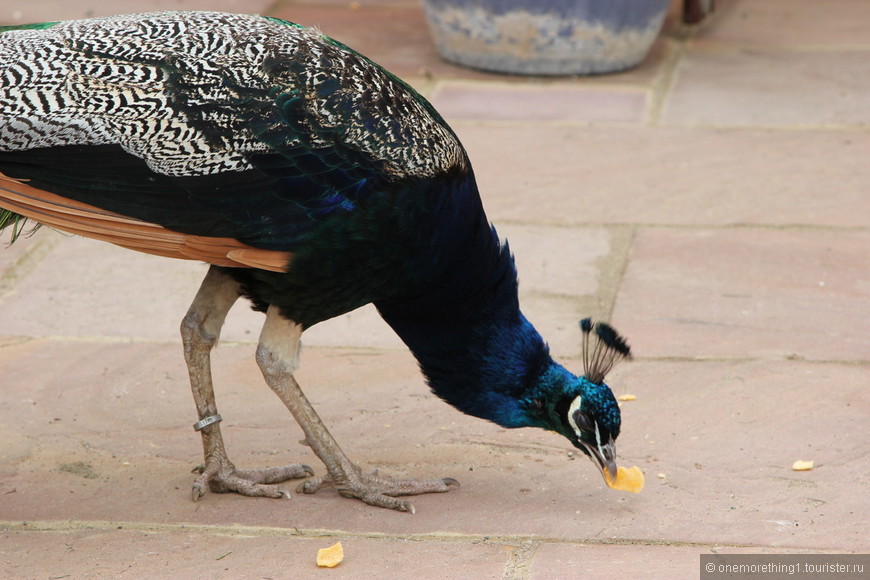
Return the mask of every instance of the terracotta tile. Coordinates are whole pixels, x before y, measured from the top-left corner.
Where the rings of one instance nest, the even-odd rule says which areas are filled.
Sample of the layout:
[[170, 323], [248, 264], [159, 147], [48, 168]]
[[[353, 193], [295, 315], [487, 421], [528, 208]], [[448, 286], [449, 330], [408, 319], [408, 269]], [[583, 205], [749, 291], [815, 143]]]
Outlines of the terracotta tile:
[[623, 123], [639, 124], [645, 122], [646, 93], [642, 91], [607, 90], [600, 87], [590, 88], [577, 85], [543, 85], [535, 86], [472, 83], [460, 83], [447, 81], [439, 84], [429, 99], [449, 123], [459, 120], [511, 120], [528, 122]]
[[672, 92], [667, 102], [663, 117], [663, 123], [686, 126], [772, 126], [776, 127], [839, 126], [863, 126], [870, 123], [870, 82], [864, 74], [869, 51], [853, 50], [849, 51], [795, 52], [752, 48], [725, 52], [690, 51], [680, 63]]
[[575, 228], [534, 225], [504, 224], [496, 227], [500, 237], [506, 238], [515, 257], [517, 268], [521, 276], [520, 285], [522, 292], [529, 296], [560, 296], [571, 297], [580, 294], [594, 294], [598, 288], [596, 262], [609, 255], [612, 250], [610, 236], [607, 230], [598, 228]]
[[737, 46], [799, 48], [844, 48], [860, 46], [868, 49], [866, 31], [863, 25], [870, 17], [870, 4], [861, 0], [832, 0], [822, 3], [809, 1], [779, 0], [731, 0], [718, 6], [713, 18], [699, 30], [690, 43], [693, 47], [716, 48]]
[[698, 576], [700, 553], [706, 553], [702, 549], [682, 546], [604, 545], [581, 544], [583, 545], [544, 544], [536, 552], [530, 576], [531, 580], [581, 578], [593, 580], [611, 580], [615, 578], [668, 578], [674, 580], [696, 580]]
[[100, 242], [66, 235], [34, 270], [16, 285], [15, 291], [6, 297], [0, 317], [3, 321], [3, 333], [31, 336], [110, 336], [159, 340], [178, 340], [178, 326], [192, 299], [206, 270], [206, 266], [198, 263], [163, 259], [126, 250]]
[[497, 223], [507, 221], [565, 224], [638, 223], [669, 224], [794, 224], [865, 227], [870, 204], [864, 183], [870, 182], [870, 165], [864, 162], [870, 146], [870, 134], [865, 132], [740, 130], [598, 127], [566, 127], [536, 124], [487, 125], [454, 122], [454, 127], [469, 153], [489, 217]]
[[[225, 532], [106, 529], [78, 530], [67, 531], [7, 531], [0, 534], [0, 560], [6, 577], [10, 579], [67, 576], [76, 578], [189, 579], [199, 578], [222, 579], [255, 578], [313, 578], [325, 575], [338, 579], [353, 579], [363, 577], [408, 577], [428, 579], [458, 579], [463, 578], [500, 579], [509, 552], [505, 546], [451, 542], [417, 542], [400, 539], [375, 539], [341, 536], [301, 538], [289, 533], [270, 534], [264, 537], [251, 536], [242, 529], [236, 535]], [[345, 557], [341, 564], [331, 569], [316, 567], [317, 550], [331, 545], [341, 540]]]
[[[851, 441], [861, 429], [861, 415], [870, 411], [870, 399], [863, 383], [866, 370], [858, 366], [763, 360], [744, 362], [676, 363], [633, 362], [619, 367], [618, 376], [611, 381], [637, 395], [637, 400], [623, 405], [624, 414], [629, 413], [622, 436], [635, 453], [639, 442], [648, 449], [637, 462], [646, 469], [648, 490], [656, 495], [657, 509], [666, 514], [690, 507], [692, 522], [678, 518], [646, 519], [645, 524], [668, 536], [679, 535], [715, 544], [734, 538], [735, 543], [785, 548], [850, 549], [870, 528], [861, 518], [861, 500], [848, 490], [870, 475], [859, 458], [859, 446]], [[815, 461], [816, 469], [806, 472], [791, 471], [792, 463], [799, 459]], [[821, 540], [822, 529], [845, 542]], [[842, 487], [833, 481], [844, 477]], [[679, 533], [672, 526], [686, 526]]]
[[637, 234], [614, 313], [614, 322], [630, 336], [638, 357], [715, 357], [777, 358], [786, 357], [848, 361], [866, 359], [870, 344], [866, 330], [870, 325], [870, 281], [865, 264], [870, 235], [861, 231], [725, 229], [711, 230], [641, 229]]
[[[531, 580], [562, 579], [582, 577], [591, 580], [609, 580], [615, 578], [659, 578], [698, 580], [701, 554], [717, 553], [721, 550], [687, 546], [660, 545], [554, 544], [547, 543], [540, 546], [536, 551], [530, 576]], [[729, 547], [721, 549], [722, 553], [780, 554], [822, 553], [820, 551], [806, 551], [791, 549], [763, 548], [756, 547], [733, 550]], [[831, 554], [837, 551], [824, 551]]]

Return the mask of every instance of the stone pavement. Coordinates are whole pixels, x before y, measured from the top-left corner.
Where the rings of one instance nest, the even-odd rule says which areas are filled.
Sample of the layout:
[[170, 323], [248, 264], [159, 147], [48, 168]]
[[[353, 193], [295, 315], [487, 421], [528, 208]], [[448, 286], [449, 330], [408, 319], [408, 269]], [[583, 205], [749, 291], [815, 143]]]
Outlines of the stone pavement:
[[[579, 369], [579, 317], [609, 318], [630, 340], [637, 357], [609, 377], [616, 393], [638, 397], [625, 403], [619, 462], [645, 470], [647, 487], [639, 496], [608, 490], [589, 461], [571, 452], [559, 436], [532, 430], [508, 431], [461, 414], [429, 394], [409, 353], [369, 308], [326, 323], [309, 331], [299, 381], [350, 456], [391, 476], [455, 476], [463, 485], [457, 492], [415, 498], [416, 516], [375, 509], [328, 491], [284, 501], [211, 494], [193, 504], [188, 492], [202, 452], [176, 328], [206, 269], [44, 231], [0, 253], [0, 578], [406, 578], [425, 579], [698, 578], [700, 553], [829, 553], [870, 551], [870, 457], [867, 444], [870, 374], [870, 79], [869, 4], [864, 0], [725, 0], [716, 16], [695, 31], [669, 24], [646, 63], [632, 72], [595, 78], [525, 79], [461, 70], [437, 59], [416, 0], [235, 0], [0, 3], [0, 22], [24, 22], [166, 8], [262, 12], [317, 26], [409, 80], [435, 104], [459, 134], [471, 156], [488, 212], [518, 256], [524, 310], [570, 368]], [[280, 403], [264, 385], [252, 356], [262, 317], [240, 304], [232, 313], [214, 361], [217, 389], [230, 454], [241, 467], [303, 461], [324, 472]], [[315, 551], [338, 540], [344, 544], [346, 561], [331, 571], [315, 567]], [[813, 471], [791, 471], [798, 458], [816, 462]]]

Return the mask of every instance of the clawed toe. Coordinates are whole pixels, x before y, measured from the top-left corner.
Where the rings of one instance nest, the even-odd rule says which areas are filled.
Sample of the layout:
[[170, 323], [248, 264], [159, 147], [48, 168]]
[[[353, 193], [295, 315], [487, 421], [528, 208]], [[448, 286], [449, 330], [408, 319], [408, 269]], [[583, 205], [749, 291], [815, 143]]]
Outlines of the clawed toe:
[[327, 478], [313, 477], [300, 483], [296, 488], [297, 493], [311, 494], [315, 493], [324, 487], [331, 486], [331, 482]]
[[445, 486], [449, 487], [447, 488], [453, 487], [457, 488], [461, 487], [459, 482], [455, 479], [454, 478], [446, 477], [441, 480]]
[[428, 480], [402, 479], [394, 479], [378, 476], [376, 469], [364, 475], [357, 467], [350, 475], [338, 482], [330, 475], [320, 478], [311, 478], [301, 483], [295, 490], [300, 493], [313, 494], [325, 487], [335, 487], [339, 494], [346, 497], [359, 499], [370, 505], [392, 509], [399, 511], [414, 513], [414, 507], [410, 502], [395, 498], [402, 496], [447, 492], [460, 486], [459, 482], [452, 478], [447, 478]]
[[200, 474], [193, 483], [191, 495], [193, 501], [197, 501], [205, 495], [207, 489], [215, 493], [226, 493], [233, 492], [252, 497], [291, 498], [290, 494], [276, 484], [292, 479], [297, 479], [311, 476], [314, 472], [311, 467], [304, 465], [291, 465], [254, 470], [237, 470], [231, 463], [227, 465], [217, 460], [211, 465], [202, 465], [194, 468], [193, 472]]
[[234, 470], [237, 476], [255, 483], [262, 484], [271, 484], [284, 482], [293, 479], [299, 479], [314, 476], [314, 471], [310, 466], [301, 464], [294, 464], [280, 467], [273, 467], [255, 470]]

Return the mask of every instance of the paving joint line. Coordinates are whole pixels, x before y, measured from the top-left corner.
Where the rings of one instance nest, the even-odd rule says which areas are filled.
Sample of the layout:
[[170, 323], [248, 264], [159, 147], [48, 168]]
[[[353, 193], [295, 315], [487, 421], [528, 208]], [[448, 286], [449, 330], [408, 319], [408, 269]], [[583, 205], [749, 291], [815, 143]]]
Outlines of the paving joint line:
[[649, 86], [650, 96], [646, 112], [646, 127], [662, 127], [662, 117], [668, 100], [676, 80], [679, 67], [687, 51], [687, 44], [693, 33], [687, 32], [685, 36], [671, 37], [668, 42], [675, 45], [671, 53], [666, 55], [661, 64], [660, 72], [654, 78]]
[[[627, 226], [611, 226], [607, 228], [611, 238], [611, 251], [608, 256], [601, 258], [600, 270], [603, 274], [599, 279], [600, 286], [605, 286], [605, 288], [598, 287], [596, 295], [600, 297], [605, 292], [610, 291], [607, 297], [606, 311], [602, 317], [606, 320], [612, 320], [623, 281], [628, 268], [637, 233], [637, 225], [629, 225]], [[609, 276], [609, 280], [602, 279]]]
[[[334, 537], [390, 541], [394, 540], [459, 544], [474, 544], [497, 545], [519, 548], [525, 546], [529, 550], [544, 544], [560, 545], [635, 546], [683, 547], [704, 549], [731, 548], [769, 548], [769, 545], [731, 542], [712, 542], [635, 538], [598, 538], [594, 537], [570, 539], [526, 534], [481, 534], [456, 532], [400, 533], [374, 532], [357, 532], [337, 529], [234, 525], [197, 524], [189, 523], [154, 523], [94, 520], [44, 520], [20, 521], [0, 520], [0, 532], [22, 532], [59, 533], [83, 531], [137, 531], [145, 533], [159, 533], [176, 532], [235, 537], [281, 537], [311, 539]], [[789, 546], [788, 550], [819, 550], [813, 546]]]
[[587, 222], [559, 223], [544, 221], [533, 221], [513, 219], [504, 219], [494, 222], [497, 227], [500, 225], [550, 227], [568, 229], [610, 229], [623, 228], [635, 230], [642, 228], [655, 229], [696, 230], [705, 230], [754, 229], [778, 231], [800, 230], [832, 232], [870, 232], [870, 226], [861, 225], [843, 226], [812, 223], [793, 223], [777, 224], [736, 222], [738, 223], [665, 223], [643, 222]]
[[[689, 548], [712, 550], [723, 548], [765, 549], [771, 547], [767, 544], [757, 544], [733, 542], [702, 542], [683, 540], [663, 540], [644, 538], [599, 538], [595, 537], [570, 539], [526, 534], [479, 534], [455, 532], [435, 532], [407, 534], [380, 532], [354, 532], [346, 530], [319, 528], [282, 528], [271, 526], [220, 525], [210, 524], [168, 524], [95, 520], [48, 520], [20, 521], [0, 520], [0, 532], [25, 532], [58, 533], [85, 531], [114, 531], [119, 530], [152, 533], [178, 532], [222, 536], [260, 538], [293, 538], [310, 539], [338, 537], [342, 538], [387, 541], [395, 540], [452, 544], [477, 544], [526, 548], [525, 554], [517, 554], [516, 562], [520, 563], [525, 558], [531, 558], [541, 545], [649, 546]], [[817, 546], [787, 546], [788, 550], [815, 550], [828, 551]]]
[[798, 355], [783, 355], [779, 356], [757, 357], [735, 356], [660, 356], [633, 356], [633, 362], [646, 362], [659, 363], [664, 362], [687, 363], [713, 363], [717, 362], [734, 363], [790, 362], [801, 362], [814, 364], [831, 365], [861, 366], [870, 365], [870, 359], [816, 359]]
[[870, 44], [863, 43], [823, 44], [765, 44], [761, 45], [748, 43], [732, 42], [717, 40], [709, 40], [702, 43], [691, 42], [688, 48], [697, 53], [727, 55], [750, 52], [754, 54], [820, 54], [863, 52], [870, 52]]

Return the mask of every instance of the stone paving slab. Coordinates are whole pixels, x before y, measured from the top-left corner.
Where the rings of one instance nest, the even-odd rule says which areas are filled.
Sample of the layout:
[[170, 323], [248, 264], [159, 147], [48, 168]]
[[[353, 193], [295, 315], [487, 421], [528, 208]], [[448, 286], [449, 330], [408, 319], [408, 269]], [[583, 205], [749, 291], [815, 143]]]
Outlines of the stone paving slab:
[[666, 104], [663, 119], [668, 124], [698, 126], [757, 126], [794, 127], [810, 126], [865, 127], [870, 119], [870, 102], [867, 98], [868, 82], [865, 73], [866, 52], [870, 45], [860, 26], [870, 11], [866, 3], [859, 0], [837, 0], [825, 4], [825, 14], [819, 14], [817, 5], [807, 1], [767, 0], [761, 2], [736, 1], [726, 3], [714, 21], [702, 27], [687, 45], [688, 49], [677, 65], [671, 95]]
[[823, 125], [840, 126], [865, 126], [870, 120], [870, 100], [866, 96], [870, 87], [866, 74], [866, 50], [821, 51], [817, 52], [760, 49], [719, 52], [690, 51], [680, 65], [672, 96], [665, 111], [664, 120], [667, 124], [697, 126], [750, 126], [799, 127]]
[[[6, 579], [61, 578], [204, 579], [228, 579], [251, 578], [264, 579], [299, 578], [357, 579], [365, 577], [439, 579], [500, 579], [509, 556], [509, 547], [468, 541], [419, 541], [396, 538], [373, 538], [324, 535], [316, 538], [293, 538], [292, 531], [276, 530], [264, 537], [261, 530], [228, 530], [216, 533], [200, 529], [167, 531], [163, 530], [129, 530], [115, 529], [27, 532], [20, 529], [0, 534], [0, 564]], [[334, 569], [316, 567], [316, 550], [330, 546], [337, 541], [342, 541], [345, 560]], [[443, 562], [451, 562], [451, 569], [444, 570]]]
[[[650, 578], [676, 580], [698, 580], [700, 572], [700, 555], [709, 553], [796, 554], [808, 553], [804, 550], [753, 548], [749, 553], [737, 548], [717, 548], [708, 549], [690, 546], [602, 545], [587, 544], [544, 544], [537, 550], [530, 576], [531, 580], [583, 578], [593, 580], [612, 580], [616, 578]], [[838, 553], [835, 551], [814, 551], [811, 553]]]
[[549, 84], [535, 85], [480, 83], [445, 81], [438, 84], [430, 96], [430, 101], [447, 120], [520, 121], [526, 123], [541, 123], [556, 122], [579, 123], [593, 122], [638, 124], [646, 121], [647, 91], [617, 87], [591, 87], [574, 84]]
[[688, 44], [694, 48], [713, 48], [730, 46], [796, 48], [831, 48], [848, 49], [856, 47], [868, 48], [869, 43], [864, 24], [870, 16], [870, 5], [862, 0], [829, 0], [825, 2], [824, 14], [820, 14], [819, 6], [811, 1], [779, 0], [747, 1], [732, 1], [718, 3], [715, 19], [702, 27]]
[[870, 272], [867, 268], [867, 250], [870, 246], [870, 232], [782, 229], [722, 229], [716, 230], [642, 229], [637, 232], [614, 314], [614, 321], [628, 336], [635, 336], [636, 351], [644, 356], [718, 358], [785, 358], [850, 361], [865, 361], [870, 350], [870, 292]]
[[582, 126], [535, 124], [489, 124], [461, 122], [453, 123], [470, 156], [489, 217], [497, 223], [509, 221], [571, 225], [584, 224], [650, 224], [684, 226], [737, 224], [866, 227], [870, 210], [866, 185], [870, 180], [870, 164], [865, 163], [870, 146], [868, 131], [791, 131]]

